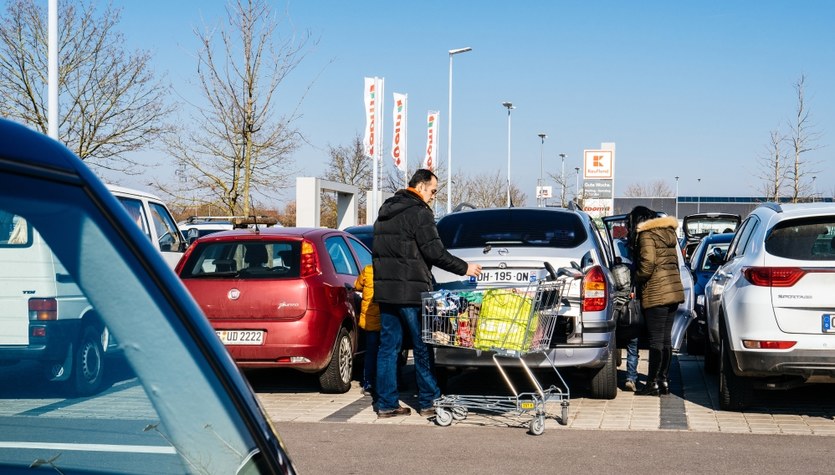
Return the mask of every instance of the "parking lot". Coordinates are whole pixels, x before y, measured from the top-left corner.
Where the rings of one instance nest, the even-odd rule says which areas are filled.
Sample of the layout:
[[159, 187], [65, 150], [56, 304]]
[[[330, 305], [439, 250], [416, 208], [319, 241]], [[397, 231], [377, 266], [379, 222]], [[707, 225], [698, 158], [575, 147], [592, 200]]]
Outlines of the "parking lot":
[[[554, 405], [551, 418], [546, 419], [546, 430], [608, 430], [645, 431], [668, 430], [677, 431], [835, 436], [835, 386], [815, 385], [787, 391], [758, 392], [751, 408], [743, 412], [722, 411], [718, 409], [716, 376], [703, 373], [701, 357], [682, 354], [675, 359], [671, 372], [672, 395], [661, 397], [638, 396], [620, 390], [614, 400], [589, 399], [579, 376], [566, 371], [564, 375], [570, 391], [570, 403], [567, 424], [561, 426], [555, 417], [560, 413], [558, 405]], [[371, 398], [362, 396], [357, 382], [346, 394], [320, 394], [316, 377], [287, 370], [256, 370], [246, 374], [270, 418], [276, 422], [280, 432], [282, 422], [331, 422], [353, 424], [433, 425], [433, 420], [418, 416], [415, 410], [409, 417], [378, 419], [371, 407]], [[0, 391], [0, 417], [72, 417], [80, 413], [90, 418], [116, 420], [130, 413], [133, 417], [155, 419], [155, 413], [138, 382], [131, 378], [117, 378], [109, 389], [97, 397], [72, 399], [32, 397], [24, 384], [19, 391], [8, 385]], [[507, 388], [492, 368], [475, 371], [468, 371], [450, 378], [446, 394], [498, 395]], [[524, 431], [532, 414], [501, 416], [470, 413], [467, 418], [452, 424], [473, 427], [514, 427]], [[418, 406], [412, 385], [401, 392], [402, 402], [414, 409]], [[5, 376], [25, 379], [32, 376], [4, 367]], [[638, 373], [646, 372], [646, 352], [642, 350]], [[405, 380], [413, 375], [411, 362], [405, 367]], [[619, 379], [622, 384], [625, 372], [623, 364], [619, 369]], [[542, 384], [552, 384], [545, 378], [541, 378]]]
[[[567, 424], [562, 427], [554, 417], [546, 420], [546, 430], [682, 430], [687, 431], [770, 434], [835, 435], [835, 405], [832, 386], [821, 385], [786, 391], [760, 392], [751, 408], [743, 412], [722, 411], [718, 409], [716, 376], [704, 374], [702, 358], [683, 354], [677, 357], [671, 370], [671, 395], [662, 397], [636, 396], [632, 393], [619, 391], [614, 400], [598, 400], [587, 398], [580, 379], [566, 371], [565, 375], [571, 394]], [[280, 422], [341, 422], [355, 424], [433, 424], [432, 420], [416, 415], [417, 402], [412, 390], [401, 391], [402, 402], [414, 408], [411, 416], [378, 420], [372, 409], [370, 397], [363, 397], [357, 385], [344, 395], [319, 394], [315, 378], [287, 372], [258, 371], [248, 373], [249, 379], [272, 420]], [[494, 370], [469, 371], [450, 379], [447, 394], [492, 394], [505, 389], [504, 382], [496, 377]], [[509, 426], [527, 427], [531, 414], [508, 417], [471, 414], [465, 420], [452, 423], [470, 426], [498, 427]], [[646, 374], [646, 352], [642, 350], [638, 373]], [[619, 369], [619, 379], [623, 383], [625, 362]], [[559, 407], [555, 404], [552, 414], [559, 415]]]

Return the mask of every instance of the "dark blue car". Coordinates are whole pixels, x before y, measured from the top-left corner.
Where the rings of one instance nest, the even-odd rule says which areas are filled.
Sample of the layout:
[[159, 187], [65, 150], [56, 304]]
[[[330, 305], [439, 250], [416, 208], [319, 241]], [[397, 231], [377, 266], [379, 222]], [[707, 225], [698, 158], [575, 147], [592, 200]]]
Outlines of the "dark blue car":
[[704, 354], [706, 341], [705, 287], [721, 264], [730, 243], [735, 233], [722, 233], [720, 234], [710, 234], [702, 238], [692, 254], [688, 264], [693, 274], [695, 302], [694, 309], [697, 318], [689, 327], [687, 331], [687, 346], [689, 354]]

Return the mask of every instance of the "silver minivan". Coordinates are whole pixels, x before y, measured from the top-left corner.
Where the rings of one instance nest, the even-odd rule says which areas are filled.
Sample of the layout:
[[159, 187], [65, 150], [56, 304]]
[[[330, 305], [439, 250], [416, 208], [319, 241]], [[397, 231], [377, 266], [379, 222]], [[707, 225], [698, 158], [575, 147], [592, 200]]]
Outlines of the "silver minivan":
[[[612, 399], [617, 395], [617, 359], [611, 266], [600, 231], [589, 215], [575, 208], [544, 208], [494, 208], [459, 211], [444, 216], [437, 224], [439, 234], [446, 248], [453, 254], [468, 262], [482, 264], [482, 275], [473, 281], [435, 268], [433, 274], [439, 288], [458, 290], [524, 286], [546, 278], [546, 263], [556, 269], [577, 266], [583, 271], [583, 278], [574, 280], [568, 291], [553, 335], [548, 356], [557, 366], [582, 368], [589, 377], [591, 398]], [[434, 349], [437, 368], [461, 368], [493, 365], [491, 354], [466, 349], [440, 346]], [[548, 368], [549, 362], [542, 353], [531, 353], [524, 358], [529, 367]]]

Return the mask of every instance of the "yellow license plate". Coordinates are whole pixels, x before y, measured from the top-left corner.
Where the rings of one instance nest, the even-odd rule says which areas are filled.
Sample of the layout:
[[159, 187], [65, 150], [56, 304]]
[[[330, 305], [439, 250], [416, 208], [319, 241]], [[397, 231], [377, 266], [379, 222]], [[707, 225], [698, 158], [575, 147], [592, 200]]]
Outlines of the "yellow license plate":
[[520, 408], [523, 409], [534, 409], [535, 407], [535, 403], [531, 401], [526, 401], [528, 402], [520, 402]]

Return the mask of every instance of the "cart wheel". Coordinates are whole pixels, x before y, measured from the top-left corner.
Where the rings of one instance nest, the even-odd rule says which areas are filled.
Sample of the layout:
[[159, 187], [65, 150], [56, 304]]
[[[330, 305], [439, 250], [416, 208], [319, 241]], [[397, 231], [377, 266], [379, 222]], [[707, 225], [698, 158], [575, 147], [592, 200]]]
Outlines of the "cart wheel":
[[440, 426], [444, 427], [450, 425], [453, 419], [453, 414], [449, 411], [445, 409], [440, 407], [435, 408], [436, 413], [435, 418], [435, 422]]
[[567, 404], [563, 404], [561, 410], [561, 417], [559, 423], [564, 426], [567, 425], [568, 419], [568, 406]]
[[541, 435], [544, 431], [545, 419], [543, 415], [539, 415], [534, 417], [531, 421], [529, 425], [529, 432], [533, 435]]
[[452, 418], [457, 421], [460, 421], [466, 419], [468, 412], [468, 408], [461, 406], [454, 406], [451, 411], [452, 413]]

